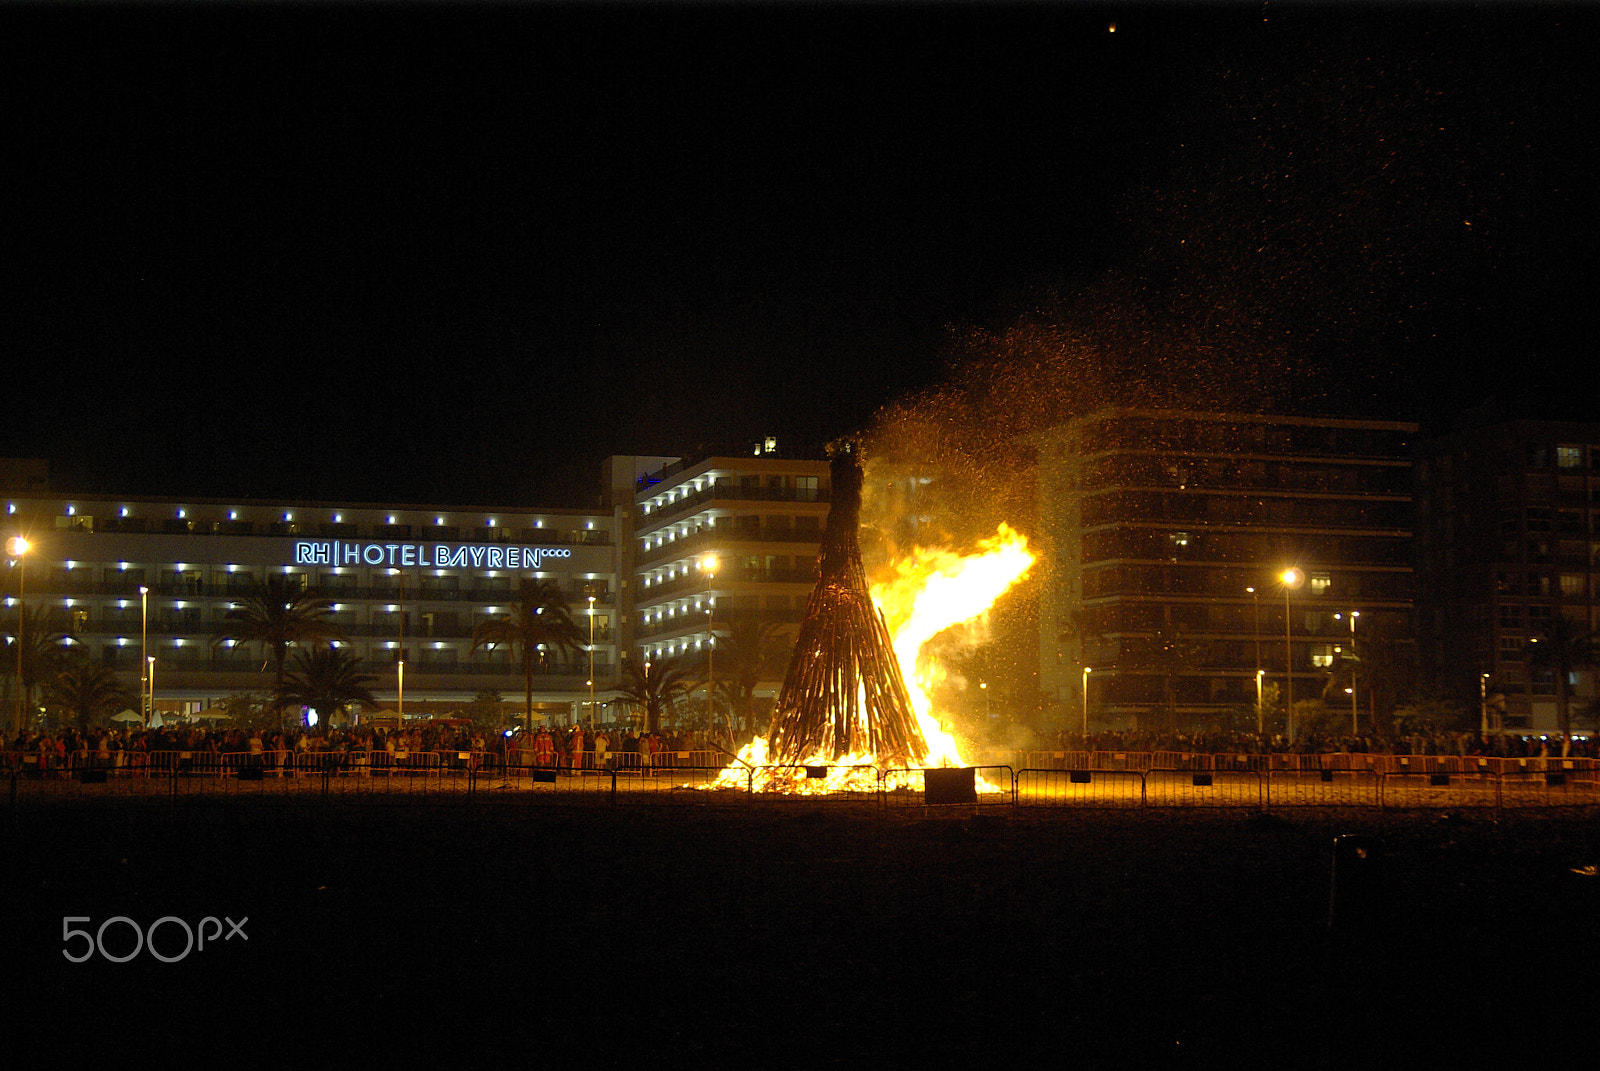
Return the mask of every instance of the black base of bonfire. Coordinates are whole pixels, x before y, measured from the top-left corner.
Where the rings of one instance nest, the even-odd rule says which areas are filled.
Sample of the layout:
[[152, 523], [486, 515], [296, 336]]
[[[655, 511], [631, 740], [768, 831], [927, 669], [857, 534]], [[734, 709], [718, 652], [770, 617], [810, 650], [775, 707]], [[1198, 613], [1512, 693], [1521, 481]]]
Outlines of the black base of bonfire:
[[818, 584], [810, 596], [769, 734], [769, 754], [777, 764], [796, 763], [817, 757], [837, 758], [851, 753], [872, 755], [881, 766], [899, 766], [919, 762], [927, 752], [884, 621], [870, 597], [861, 560], [858, 535], [863, 477], [859, 443], [847, 440], [830, 446], [832, 499], [820, 560]]

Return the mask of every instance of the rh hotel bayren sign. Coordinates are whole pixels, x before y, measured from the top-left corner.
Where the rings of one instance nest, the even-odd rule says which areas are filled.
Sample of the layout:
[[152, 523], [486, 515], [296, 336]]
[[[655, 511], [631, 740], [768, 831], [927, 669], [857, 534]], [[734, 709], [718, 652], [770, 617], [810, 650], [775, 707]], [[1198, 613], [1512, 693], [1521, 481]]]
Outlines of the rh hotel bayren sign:
[[417, 567], [528, 570], [540, 569], [545, 559], [571, 558], [571, 550], [567, 548], [506, 544], [460, 543], [372, 542], [332, 540], [301, 540], [293, 544], [293, 561], [294, 565]]

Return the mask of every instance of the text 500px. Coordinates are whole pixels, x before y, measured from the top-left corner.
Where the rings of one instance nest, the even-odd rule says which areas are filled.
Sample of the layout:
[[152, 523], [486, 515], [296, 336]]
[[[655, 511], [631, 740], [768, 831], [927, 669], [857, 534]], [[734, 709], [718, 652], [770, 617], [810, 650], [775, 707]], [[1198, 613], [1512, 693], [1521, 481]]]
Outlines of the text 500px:
[[[97, 954], [113, 963], [128, 962], [144, 951], [162, 962], [175, 963], [184, 959], [193, 951], [205, 951], [208, 941], [214, 945], [219, 940], [228, 941], [236, 936], [247, 941], [249, 936], [243, 930], [248, 917], [236, 921], [225, 917], [228, 930], [224, 933], [224, 921], [212, 916], [203, 917], [195, 927], [175, 916], [162, 916], [143, 929], [127, 916], [115, 916], [105, 919], [92, 933], [87, 929], [74, 927], [74, 923], [93, 923], [89, 916], [64, 916], [63, 921], [63, 956], [70, 962], [83, 963]], [[81, 954], [74, 954], [73, 943], [81, 938]], [[113, 938], [112, 948], [108, 950], [106, 940], [109, 929]], [[131, 932], [131, 951], [127, 950], [130, 939], [124, 934], [124, 930]], [[165, 951], [157, 947], [158, 931]], [[181, 940], [181, 951], [176, 950]]]

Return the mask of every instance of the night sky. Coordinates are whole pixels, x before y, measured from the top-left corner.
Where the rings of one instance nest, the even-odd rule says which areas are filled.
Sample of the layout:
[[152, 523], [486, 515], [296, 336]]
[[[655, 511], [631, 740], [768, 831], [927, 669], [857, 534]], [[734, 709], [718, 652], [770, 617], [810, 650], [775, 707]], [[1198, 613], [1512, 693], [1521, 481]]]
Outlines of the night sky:
[[61, 490], [456, 504], [590, 505], [600, 459], [612, 453], [676, 453], [774, 435], [797, 450], [870, 425], [884, 405], [998, 372], [1051, 418], [1109, 401], [1146, 399], [1434, 420], [1491, 398], [1520, 411], [1596, 417], [1596, 77], [1600, 8], [1594, 5], [1134, 4], [258, 5], [10, 5], [0, 12], [0, 348], [6, 371], [0, 456], [48, 457]]

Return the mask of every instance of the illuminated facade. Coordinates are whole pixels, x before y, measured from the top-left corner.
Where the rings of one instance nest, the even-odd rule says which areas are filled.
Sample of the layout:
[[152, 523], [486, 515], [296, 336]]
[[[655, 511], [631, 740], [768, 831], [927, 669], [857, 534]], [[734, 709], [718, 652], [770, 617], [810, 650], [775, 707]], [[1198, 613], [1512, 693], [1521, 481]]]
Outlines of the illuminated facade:
[[[1557, 729], [1557, 665], [1538, 645], [1547, 643], [1559, 617], [1578, 638], [1600, 627], [1600, 424], [1524, 420], [1491, 423], [1450, 433], [1424, 443], [1419, 462], [1419, 574], [1428, 598], [1423, 604], [1420, 630], [1426, 669], [1439, 685], [1478, 704], [1490, 727], [1545, 732]], [[1566, 682], [1573, 729], [1589, 729], [1595, 724], [1588, 710], [1597, 695], [1595, 667], [1578, 665], [1569, 669]]]
[[612, 484], [620, 490], [631, 473], [631, 587], [627, 605], [636, 656], [652, 662], [673, 661], [696, 666], [706, 659], [713, 627], [719, 637], [755, 637], [763, 625], [797, 623], [816, 581], [816, 562], [829, 505], [829, 466], [825, 460], [786, 459], [760, 447], [749, 456], [718, 456], [699, 459], [647, 459], [662, 465], [614, 466]]
[[[237, 691], [270, 690], [273, 674], [259, 645], [214, 644], [239, 596], [270, 575], [285, 575], [333, 600], [332, 621], [347, 635], [381, 705], [412, 710], [467, 703], [480, 691], [496, 691], [520, 712], [524, 690], [519, 662], [509, 650], [472, 649], [472, 631], [482, 621], [508, 612], [507, 604], [524, 576], [556, 583], [586, 638], [593, 629], [595, 677], [610, 682], [618, 664], [615, 598], [620, 574], [611, 514], [572, 511], [137, 499], [28, 492], [4, 497], [7, 534], [24, 533], [32, 548], [7, 571], [1, 624], [9, 644], [16, 631], [18, 597], [25, 598], [30, 614], [46, 613], [93, 658], [118, 671], [135, 695], [141, 658], [153, 658], [156, 710], [193, 712]], [[588, 715], [589, 652], [549, 652], [536, 679], [535, 708], [559, 720]]]
[[[136, 498], [51, 493], [41, 463], [15, 462], [0, 468], [5, 535], [25, 535], [32, 546], [5, 571], [0, 628], [12, 653], [20, 600], [97, 661], [115, 670], [134, 695], [145, 663], [152, 666], [157, 711], [193, 713], [239, 691], [270, 691], [274, 669], [258, 644], [215, 643], [231, 606], [267, 576], [287, 576], [334, 602], [331, 620], [345, 633], [381, 707], [436, 714], [464, 706], [482, 691], [499, 692], [508, 714], [520, 714], [524, 687], [519, 660], [511, 650], [472, 649], [474, 628], [505, 613], [521, 578], [540, 578], [558, 585], [584, 638], [593, 637], [593, 677], [589, 652], [546, 652], [535, 680], [534, 711], [561, 723], [593, 714], [604, 722], [626, 720], [613, 701], [628, 657], [700, 666], [708, 649], [711, 625], [721, 637], [737, 637], [745, 624], [796, 622], [815, 581], [815, 563], [828, 506], [827, 462], [781, 458], [770, 441], [747, 455], [703, 458], [617, 456], [607, 460], [603, 507], [595, 511]], [[15, 670], [1, 675], [7, 704], [15, 704]], [[713, 576], [703, 566], [708, 554], [719, 561]]]
[[[1356, 651], [1404, 661], [1413, 658], [1412, 461], [1417, 425], [1406, 423], [1117, 408], [1102, 411], [1037, 435], [1040, 529], [1054, 555], [1040, 594], [1040, 686], [1060, 711], [1064, 728], [1081, 728], [1087, 683], [1089, 729], [1116, 725], [1199, 727], [1253, 720], [1259, 680], [1283, 688], [1287, 660], [1294, 700], [1320, 698], [1351, 638], [1351, 612], [1357, 612]], [[1361, 695], [1362, 731], [1370, 725], [1370, 698]], [[1291, 566], [1297, 571], [1287, 592], [1279, 576]]]

